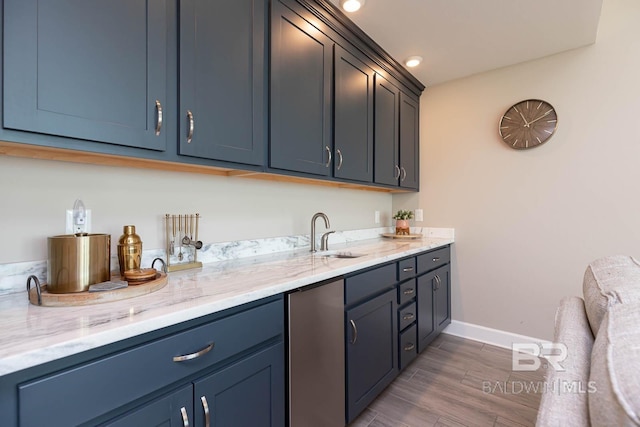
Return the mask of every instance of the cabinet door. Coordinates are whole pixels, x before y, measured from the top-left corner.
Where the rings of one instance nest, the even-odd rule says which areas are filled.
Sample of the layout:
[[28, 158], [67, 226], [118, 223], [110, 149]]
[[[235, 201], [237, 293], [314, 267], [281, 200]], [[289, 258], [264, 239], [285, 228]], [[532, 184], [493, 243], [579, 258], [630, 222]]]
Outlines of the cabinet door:
[[335, 51], [335, 61], [334, 136], [334, 177], [365, 182], [372, 182], [373, 178], [373, 104], [374, 71], [355, 56], [336, 44]]
[[201, 380], [194, 383], [195, 415], [195, 426], [208, 425], [215, 427], [249, 427], [264, 426], [279, 427], [285, 424], [284, 407], [285, 403], [284, 384], [284, 357], [283, 344], [279, 343], [247, 358], [241, 360]]
[[188, 425], [193, 422], [193, 402], [192, 385], [190, 384], [181, 389], [163, 397], [159, 398], [116, 419], [103, 425], [106, 427], [124, 427], [155, 426], [176, 427]]
[[399, 89], [381, 76], [376, 74], [375, 79], [375, 127], [374, 156], [374, 179], [375, 183], [397, 186], [400, 178], [399, 159], [399, 101], [400, 93]]
[[400, 167], [401, 171], [400, 182], [400, 186], [405, 188], [418, 189], [419, 185], [419, 103], [401, 91], [400, 96]]
[[213, 2], [205, 0], [181, 0], [180, 5], [180, 86], [179, 153], [185, 155], [247, 164], [262, 165], [265, 146], [265, 132], [264, 128], [266, 80], [265, 57], [267, 0], [226, 0]]
[[98, 0], [89, 2], [78, 0], [5, 0], [4, 5], [4, 67], [3, 126], [7, 128], [157, 150], [166, 150], [167, 135], [161, 124], [161, 118], [171, 114], [171, 106], [167, 106], [167, 37], [168, 21], [166, 0]]
[[397, 346], [397, 333], [396, 290], [392, 289], [373, 299], [348, 310], [346, 314], [347, 366], [347, 422], [351, 422], [397, 375], [398, 371]]
[[270, 167], [325, 176], [329, 175], [332, 155], [331, 132], [331, 95], [333, 42], [311, 24], [278, 1], [274, 1], [272, 5], [271, 38], [271, 103]]
[[436, 329], [439, 334], [451, 321], [451, 304], [450, 297], [451, 293], [450, 288], [450, 266], [446, 265], [435, 271], [434, 314], [434, 321]]
[[436, 280], [435, 277], [435, 272], [431, 272], [418, 277], [417, 295], [418, 329], [418, 351], [421, 352], [433, 341], [437, 334], [434, 315], [434, 292]]

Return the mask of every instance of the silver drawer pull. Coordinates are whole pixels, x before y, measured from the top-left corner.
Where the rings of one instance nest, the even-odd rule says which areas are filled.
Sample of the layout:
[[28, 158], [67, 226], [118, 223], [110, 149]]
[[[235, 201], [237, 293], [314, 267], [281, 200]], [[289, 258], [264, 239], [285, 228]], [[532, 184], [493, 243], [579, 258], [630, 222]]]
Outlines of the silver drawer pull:
[[404, 347], [403, 350], [406, 351], [410, 351], [414, 349], [415, 348], [415, 344], [411, 343], [410, 344]]
[[187, 110], [188, 129], [187, 138], [187, 143], [191, 143], [193, 138], [195, 123], [194, 117], [193, 113], [189, 110]]
[[414, 293], [415, 292], [414, 288], [410, 288], [403, 291], [404, 296], [405, 295], [410, 295]]
[[201, 396], [201, 400], [205, 416], [205, 427], [210, 427], [210, 413], [208, 403], [205, 396]]
[[439, 276], [437, 274], [434, 278], [436, 283], [435, 290], [438, 290], [440, 288], [441, 284], [441, 280]]
[[402, 182], [406, 179], [407, 175], [407, 173], [404, 167], [401, 167], [402, 174], [402, 178], [401, 176], [400, 181]]
[[156, 108], [156, 123], [155, 134], [156, 136], [160, 135], [161, 130], [163, 122], [163, 111], [162, 106], [159, 100], [155, 100]]
[[181, 362], [189, 360], [195, 359], [202, 356], [212, 350], [215, 344], [216, 343], [211, 343], [206, 347], [196, 352], [189, 354], [178, 356], [174, 356], [173, 359], [174, 362]]
[[187, 412], [185, 407], [181, 407], [181, 410], [180, 408], [183, 423], [183, 427], [189, 427], [189, 421]]
[[409, 272], [414, 270], [414, 268], [412, 267], [405, 267], [404, 269], [403, 267], [403, 272]]
[[358, 334], [356, 325], [353, 319], [350, 319], [350, 323], [352, 327], [353, 331], [353, 338], [351, 342], [351, 344], [355, 344], [356, 343]]
[[398, 165], [394, 165], [395, 169], [394, 180], [396, 180], [400, 177], [401, 173], [400, 167]]
[[434, 262], [436, 262], [440, 260], [440, 257], [435, 257], [431, 260]]
[[332, 160], [332, 156], [331, 149], [327, 146], [325, 146], [325, 150], [327, 151], [328, 155], [328, 159], [326, 164], [324, 166], [328, 168], [330, 165]]
[[403, 320], [411, 320], [416, 317], [415, 316], [413, 313], [409, 313], [403, 316]]
[[343, 162], [343, 156], [340, 150], [338, 149], [337, 148], [337, 153], [339, 158], [338, 165], [336, 167], [337, 170], [340, 170], [342, 166]]

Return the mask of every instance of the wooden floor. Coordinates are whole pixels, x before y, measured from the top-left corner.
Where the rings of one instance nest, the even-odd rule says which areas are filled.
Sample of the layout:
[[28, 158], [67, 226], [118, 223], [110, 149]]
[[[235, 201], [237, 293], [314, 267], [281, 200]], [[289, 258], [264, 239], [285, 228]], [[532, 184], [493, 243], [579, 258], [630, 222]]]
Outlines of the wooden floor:
[[[512, 356], [509, 350], [442, 333], [430, 347], [423, 351], [399, 376], [349, 427], [410, 427], [445, 426], [534, 426], [540, 400], [543, 377], [543, 369], [533, 372], [512, 371]], [[538, 392], [533, 391], [537, 386]]]

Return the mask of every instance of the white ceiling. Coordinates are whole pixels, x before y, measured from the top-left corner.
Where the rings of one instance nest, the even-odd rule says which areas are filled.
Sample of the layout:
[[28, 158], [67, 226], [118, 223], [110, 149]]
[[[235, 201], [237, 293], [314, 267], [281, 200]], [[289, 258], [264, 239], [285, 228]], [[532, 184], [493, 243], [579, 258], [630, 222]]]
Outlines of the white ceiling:
[[[363, 8], [356, 12], [347, 15], [366, 33], [394, 58], [403, 63], [407, 57], [416, 55], [424, 57], [422, 65], [409, 71], [424, 84], [428, 86], [489, 70], [519, 63], [590, 44], [595, 42], [602, 4], [602, 0], [367, 0]], [[330, 0], [338, 6], [340, 0]]]

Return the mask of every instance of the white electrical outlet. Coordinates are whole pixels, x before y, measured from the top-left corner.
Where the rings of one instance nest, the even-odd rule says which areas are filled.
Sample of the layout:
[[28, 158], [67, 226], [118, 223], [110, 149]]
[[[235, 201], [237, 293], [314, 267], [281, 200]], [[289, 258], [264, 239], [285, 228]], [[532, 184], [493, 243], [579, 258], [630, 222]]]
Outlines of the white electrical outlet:
[[77, 224], [74, 223], [73, 210], [66, 210], [66, 234], [87, 233], [91, 233], [91, 210], [87, 209], [85, 212], [85, 217], [83, 222], [82, 220]]
[[416, 209], [415, 212], [415, 218], [416, 222], [421, 222], [424, 220], [423, 217], [423, 209]]
[[374, 216], [374, 218], [375, 224], [379, 224], [380, 222], [380, 211], [375, 211]]

